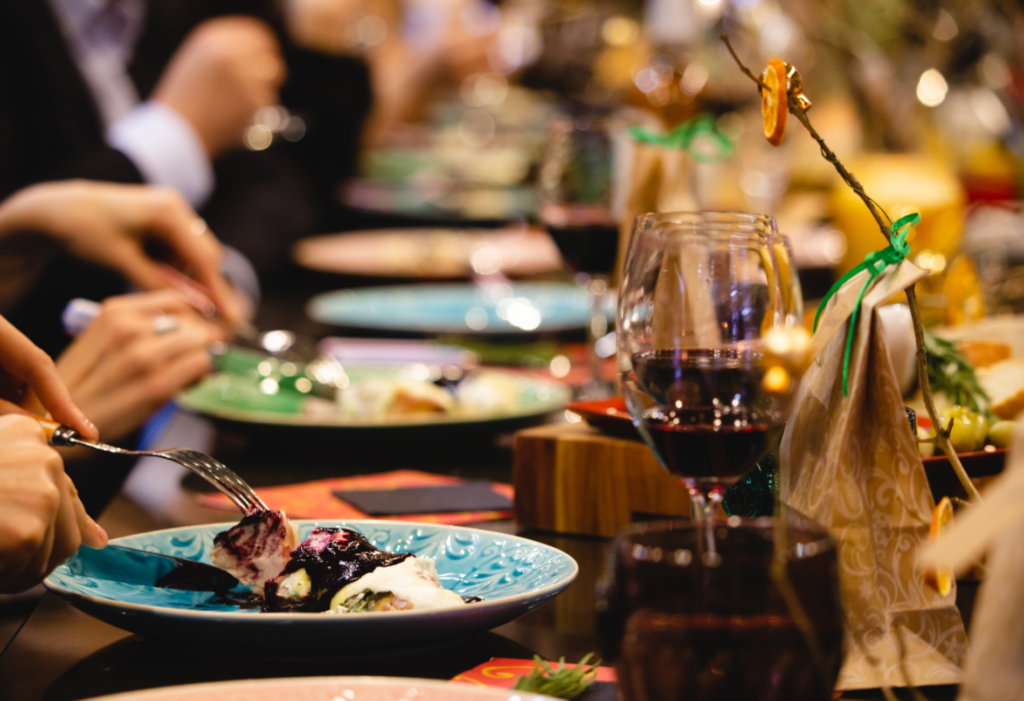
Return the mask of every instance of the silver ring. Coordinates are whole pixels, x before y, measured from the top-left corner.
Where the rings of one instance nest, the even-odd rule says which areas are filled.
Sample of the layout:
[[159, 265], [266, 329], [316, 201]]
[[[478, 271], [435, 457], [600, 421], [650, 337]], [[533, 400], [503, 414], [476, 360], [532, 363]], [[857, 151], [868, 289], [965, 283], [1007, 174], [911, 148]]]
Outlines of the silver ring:
[[197, 236], [201, 236], [208, 232], [209, 228], [205, 220], [200, 217], [196, 217], [190, 224], [190, 230], [193, 235]]
[[156, 335], [163, 335], [175, 331], [179, 328], [179, 324], [178, 320], [174, 315], [162, 314], [154, 318], [153, 323], [153, 330]]

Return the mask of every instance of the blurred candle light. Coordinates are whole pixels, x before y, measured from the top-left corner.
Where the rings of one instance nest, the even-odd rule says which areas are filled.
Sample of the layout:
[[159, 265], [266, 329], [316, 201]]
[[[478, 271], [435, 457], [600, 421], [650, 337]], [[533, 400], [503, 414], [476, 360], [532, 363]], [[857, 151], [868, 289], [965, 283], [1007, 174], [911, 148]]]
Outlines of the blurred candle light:
[[270, 128], [263, 124], [256, 124], [251, 126], [246, 130], [244, 138], [245, 145], [249, 150], [258, 151], [267, 149], [271, 144], [273, 140], [273, 132]]
[[620, 16], [613, 16], [603, 22], [601, 32], [602, 38], [608, 45], [619, 47], [629, 46], [635, 43], [639, 36], [639, 26], [635, 21], [629, 18]]
[[1004, 59], [996, 53], [990, 53], [985, 55], [979, 63], [979, 72], [982, 80], [986, 86], [993, 90], [999, 90], [1005, 88], [1011, 82], [1011, 74]]
[[707, 82], [709, 75], [708, 69], [700, 63], [694, 62], [687, 66], [680, 81], [680, 86], [684, 92], [690, 95], [694, 95], [698, 94]]
[[956, 37], [959, 32], [957, 24], [951, 13], [944, 9], [940, 9], [938, 15], [932, 34], [935, 39], [939, 41], [949, 41]]
[[948, 85], [942, 74], [936, 68], [930, 68], [922, 73], [917, 86], [916, 94], [919, 101], [926, 106], [931, 107], [937, 106], [945, 100], [948, 89]]
[[550, 360], [549, 369], [553, 377], [558, 378], [563, 378], [571, 371], [571, 364], [568, 358], [564, 355], [557, 355]]
[[653, 68], [645, 68], [638, 71], [634, 79], [635, 84], [640, 91], [645, 93], [649, 93], [655, 90], [659, 84], [659, 75]]

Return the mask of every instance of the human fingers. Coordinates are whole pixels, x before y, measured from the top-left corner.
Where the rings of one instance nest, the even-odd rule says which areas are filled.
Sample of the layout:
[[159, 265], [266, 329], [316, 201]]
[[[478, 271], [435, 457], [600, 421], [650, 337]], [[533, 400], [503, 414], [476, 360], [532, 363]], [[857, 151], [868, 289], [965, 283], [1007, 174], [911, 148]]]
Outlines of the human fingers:
[[[0, 564], [0, 593], [17, 593], [35, 586], [46, 576], [55, 538], [54, 518], [49, 515], [25, 515], [24, 520], [18, 527], [18, 532], [14, 537], [20, 541], [19, 551], [12, 557], [5, 558]], [[9, 536], [0, 529], [0, 539]]]
[[109, 298], [102, 303], [100, 314], [58, 359], [59, 373], [66, 383], [77, 393], [81, 384], [105, 358], [114, 357], [140, 337], [154, 335], [154, 318], [163, 314], [186, 318], [194, 313], [181, 295], [172, 290], [165, 289], [159, 291], [127, 295]]
[[83, 389], [79, 395], [83, 405], [87, 406], [109, 441], [115, 442], [140, 426], [144, 421], [181, 390], [199, 380], [209, 372], [211, 362], [208, 353], [204, 350], [193, 349], [176, 357], [171, 361], [158, 368], [153, 368], [149, 374], [115, 386], [94, 387], [87, 392]]
[[46, 573], [55, 536], [54, 527], [61, 499], [60, 491], [54, 481], [55, 476], [63, 473], [63, 463], [57, 452], [46, 444], [45, 434], [39, 423], [27, 416], [0, 416], [0, 442], [4, 449], [0, 454], [0, 513], [5, 517], [0, 519], [0, 591], [13, 592], [24, 590], [39, 582]]
[[68, 483], [77, 522], [82, 538], [82, 544], [93, 549], [102, 549], [109, 543], [109, 537], [105, 530], [88, 515], [71, 478], [65, 474], [65, 478]]
[[[212, 363], [207, 348], [207, 336], [204, 325], [196, 324], [194, 328], [187, 326], [172, 333], [138, 340], [116, 354], [105, 357], [75, 389], [75, 395], [89, 410], [110, 440], [114, 440], [138, 425], [180, 390], [200, 379], [208, 373]], [[188, 365], [183, 370], [180, 364], [184, 358]]]
[[22, 407], [6, 400], [0, 399], [0, 415], [14, 414], [28, 416], [32, 416], [31, 412], [27, 411]]
[[[167, 366], [181, 356], [187, 354], [199, 354], [208, 360], [209, 356], [207, 348], [211, 338], [204, 325], [194, 324], [183, 324], [179, 330], [167, 334], [147, 336], [139, 339], [120, 353], [102, 368], [98, 368], [94, 382], [98, 385], [113, 382], [118, 377], [130, 378], [141, 383], [139, 389], [155, 394], [162, 394], [155, 388], [146, 386], [153, 376], [162, 374]], [[158, 400], [165, 400], [171, 398], [161, 396]]]
[[7, 372], [24, 382], [54, 419], [74, 429], [86, 438], [94, 440], [98, 438], [98, 431], [73, 402], [65, 385], [58, 374], [53, 360], [8, 322], [0, 316], [0, 363]]
[[205, 287], [221, 315], [231, 324], [237, 324], [241, 319], [240, 309], [236, 299], [222, 273], [223, 247], [206, 224], [178, 194], [169, 190], [156, 192], [154, 196], [159, 197], [158, 210], [151, 223], [151, 230], [154, 236], [165, 242], [178, 256], [184, 264], [192, 269], [196, 281]]
[[82, 545], [82, 534], [80, 530], [74, 503], [77, 499], [77, 491], [72, 494], [73, 485], [66, 478], [62, 465], [59, 473], [52, 476], [60, 492], [60, 502], [53, 528], [53, 544], [46, 565], [44, 576], [69, 557], [76, 553]]

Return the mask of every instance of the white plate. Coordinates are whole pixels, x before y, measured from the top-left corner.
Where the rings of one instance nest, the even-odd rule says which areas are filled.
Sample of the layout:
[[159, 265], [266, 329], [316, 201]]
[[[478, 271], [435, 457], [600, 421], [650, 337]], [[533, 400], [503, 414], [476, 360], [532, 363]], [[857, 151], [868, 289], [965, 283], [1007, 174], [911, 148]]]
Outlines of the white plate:
[[408, 678], [364, 677], [317, 677], [261, 680], [244, 680], [169, 687], [98, 697], [94, 700], [117, 701], [399, 701], [403, 699], [411, 701], [553, 701], [550, 697], [504, 689], [489, 688], [454, 682]]

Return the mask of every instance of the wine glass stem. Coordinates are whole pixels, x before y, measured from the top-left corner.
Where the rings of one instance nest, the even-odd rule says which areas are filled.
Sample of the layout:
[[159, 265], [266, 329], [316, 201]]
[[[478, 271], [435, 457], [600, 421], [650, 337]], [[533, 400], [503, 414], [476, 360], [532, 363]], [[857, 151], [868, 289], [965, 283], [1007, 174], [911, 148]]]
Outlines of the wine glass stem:
[[716, 489], [710, 490], [707, 492], [695, 487], [689, 488], [691, 499], [691, 519], [697, 522], [713, 522], [716, 517], [719, 505], [722, 499], [722, 495], [720, 491]]
[[595, 399], [603, 398], [607, 393], [602, 378], [602, 358], [598, 355], [596, 345], [597, 341], [606, 335], [608, 330], [608, 323], [604, 311], [604, 297], [608, 288], [608, 277], [601, 275], [594, 275], [587, 284], [587, 288], [591, 301], [590, 319], [588, 325], [587, 341], [591, 374], [588, 395]]
[[689, 490], [691, 497], [691, 520], [697, 523], [703, 523], [705, 527], [707, 553], [713, 556], [716, 552], [714, 533], [714, 524], [719, 504], [722, 499], [722, 493], [718, 488], [707, 491], [695, 486], [690, 486]]

